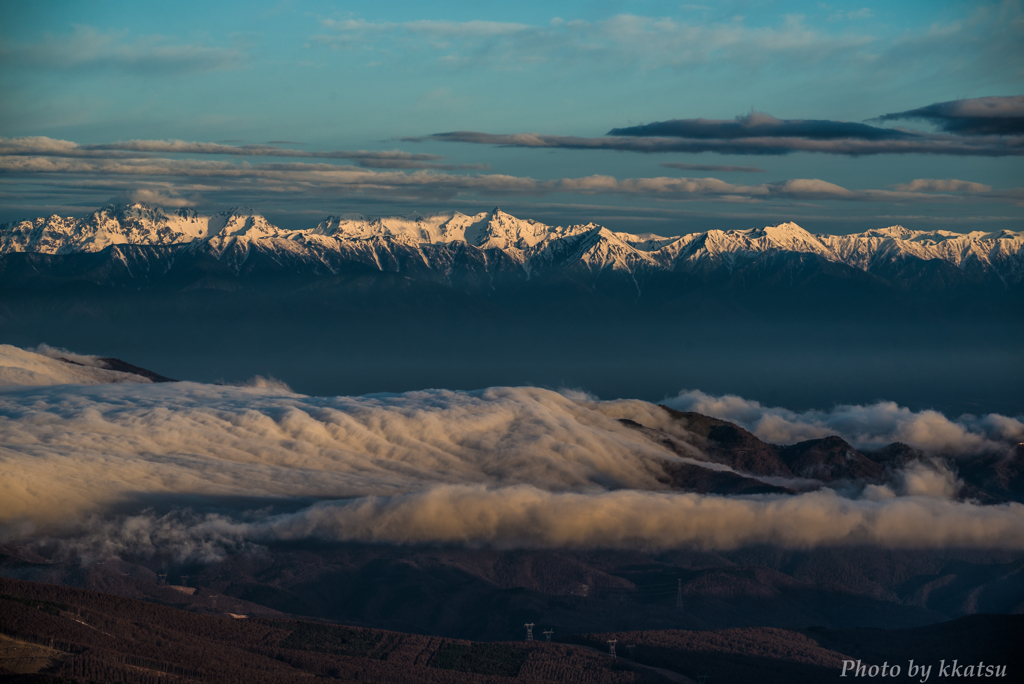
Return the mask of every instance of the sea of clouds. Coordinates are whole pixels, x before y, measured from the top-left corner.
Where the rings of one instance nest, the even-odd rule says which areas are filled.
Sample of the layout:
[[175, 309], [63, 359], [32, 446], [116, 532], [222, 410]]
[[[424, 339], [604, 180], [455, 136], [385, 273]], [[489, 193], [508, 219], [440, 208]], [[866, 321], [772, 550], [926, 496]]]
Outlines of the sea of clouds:
[[[314, 397], [294, 393], [282, 384], [258, 379], [246, 386], [131, 382], [89, 366], [89, 357], [65, 357], [85, 365], [67, 365], [55, 350], [0, 349], [0, 543], [41, 543], [58, 538], [85, 557], [170, 553], [182, 559], [215, 560], [234, 550], [281, 541], [317, 539], [398, 543], [444, 543], [505, 548], [677, 548], [730, 549], [749, 544], [774, 544], [789, 548], [865, 544], [904, 548], [1024, 548], [1024, 504], [983, 505], [955, 500], [957, 476], [941, 462], [916, 462], [895, 475], [892, 484], [807, 491], [793, 495], [720, 496], [680, 492], [664, 484], [663, 462], [705, 463], [695, 446], [678, 453], [620, 422], [624, 418], [661, 430], [684, 446], [688, 433], [656, 404], [635, 400], [602, 401], [582, 393], [529, 387], [498, 387], [469, 392], [441, 390], [345, 397]], [[993, 415], [950, 419], [931, 411], [913, 412], [889, 403], [796, 413], [741, 399], [685, 391], [666, 404], [735, 421], [769, 442], [785, 443], [835, 433], [865, 448], [900, 440], [930, 453], [961, 458], [1002, 450], [1024, 433], [1022, 418]]]

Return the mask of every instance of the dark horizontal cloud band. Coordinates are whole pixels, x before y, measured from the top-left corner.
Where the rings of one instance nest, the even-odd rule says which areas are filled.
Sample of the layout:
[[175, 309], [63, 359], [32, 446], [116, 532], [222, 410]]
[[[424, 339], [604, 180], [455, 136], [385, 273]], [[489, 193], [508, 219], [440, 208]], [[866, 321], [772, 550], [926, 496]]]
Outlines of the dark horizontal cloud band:
[[351, 160], [366, 168], [460, 170], [477, 170], [489, 168], [487, 164], [455, 164], [439, 163], [445, 157], [433, 154], [411, 153], [398, 150], [381, 151], [351, 150], [310, 151], [277, 147], [272, 144], [258, 145], [241, 145], [173, 140], [134, 140], [109, 143], [80, 145], [73, 142], [37, 136], [20, 138], [0, 138], [0, 156], [16, 156], [81, 157], [127, 159], [158, 154], [209, 155], [236, 157], [272, 157], [341, 160]]
[[754, 111], [733, 120], [677, 119], [612, 129], [602, 138], [545, 135], [532, 133], [494, 134], [466, 131], [440, 133], [422, 138], [405, 138], [409, 141], [433, 140], [521, 147], [538, 147], [572, 149], [601, 149], [646, 153], [711, 153], [753, 155], [781, 155], [797, 152], [811, 152], [852, 156], [887, 154], [932, 154], [959, 156], [1005, 157], [1024, 155], [1024, 97], [990, 97], [939, 103], [914, 110], [881, 116], [880, 120], [921, 119], [937, 124], [946, 133], [936, 134], [873, 126], [863, 123], [826, 120], [785, 120]]
[[527, 133], [513, 134], [495, 134], [467, 131], [457, 131], [416, 138], [405, 138], [406, 142], [428, 140], [496, 145], [510, 147], [609, 150], [643, 153], [713, 153], [743, 155], [784, 155], [796, 152], [804, 152], [856, 156], [888, 154], [918, 154], [964, 156], [1001, 157], [1024, 155], [1024, 137], [995, 141], [984, 137], [922, 136], [910, 139], [885, 140], [838, 139], [828, 140], [776, 137], [729, 139], [688, 139], [657, 137], [633, 137], [627, 136], [594, 138]]
[[883, 115], [875, 119], [879, 121], [912, 120], [923, 120], [936, 126], [942, 131], [957, 135], [1024, 135], [1024, 95], [1010, 97], [989, 97], [959, 100], [937, 103], [911, 110]]
[[649, 137], [664, 137], [697, 140], [729, 140], [753, 138], [801, 138], [811, 140], [835, 140], [846, 139], [869, 140], [905, 140], [917, 138], [917, 134], [902, 130], [876, 127], [861, 123], [824, 120], [781, 120], [761, 112], [752, 112], [731, 121], [700, 119], [679, 119], [614, 129], [608, 132], [608, 136]]

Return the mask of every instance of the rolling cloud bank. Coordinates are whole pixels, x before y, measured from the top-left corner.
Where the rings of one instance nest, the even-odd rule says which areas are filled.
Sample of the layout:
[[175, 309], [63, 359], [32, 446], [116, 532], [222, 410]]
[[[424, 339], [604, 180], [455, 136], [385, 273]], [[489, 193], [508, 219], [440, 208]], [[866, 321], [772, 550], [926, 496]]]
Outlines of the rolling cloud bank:
[[785, 443], [837, 434], [861, 449], [902, 441], [931, 457], [898, 467], [884, 484], [791, 482], [796, 494], [715, 495], [681, 491], [666, 483], [665, 465], [729, 472], [731, 467], [709, 461], [687, 428], [659, 406], [638, 400], [602, 401], [583, 393], [527, 387], [499, 387], [469, 392], [438, 390], [350, 397], [317, 397], [295, 394], [279, 383], [258, 379], [243, 387], [184, 382], [155, 384], [98, 367], [91, 359], [44, 347], [29, 351], [0, 345], [0, 543], [59, 539], [84, 558], [164, 553], [197, 560], [215, 560], [234, 550], [280, 541], [316, 539], [403, 543], [447, 543], [504, 548], [731, 548], [767, 543], [789, 548], [865, 544], [896, 548], [1024, 548], [1024, 504], [982, 505], [955, 497], [960, 487], [955, 465], [985, 454], [1007, 454], [1024, 436], [1023, 418], [997, 415], [951, 419], [932, 411], [913, 412], [889, 402], [798, 413], [738, 398], [684, 391], [665, 404], [740, 423], [766, 441]]

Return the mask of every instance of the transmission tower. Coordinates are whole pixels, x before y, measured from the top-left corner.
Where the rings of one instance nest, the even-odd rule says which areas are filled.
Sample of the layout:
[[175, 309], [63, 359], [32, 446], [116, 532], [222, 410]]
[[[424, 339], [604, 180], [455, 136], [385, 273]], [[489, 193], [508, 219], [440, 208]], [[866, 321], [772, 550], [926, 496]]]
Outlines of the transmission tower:
[[181, 575], [181, 579], [182, 583], [183, 586], [187, 587], [187, 581], [190, 576], [191, 575]]
[[682, 582], [680, 577], [677, 581], [676, 609], [681, 609], [683, 606], [683, 597]]
[[545, 637], [546, 641], [550, 642], [552, 638], [553, 632], [553, 630], [547, 630], [542, 633]]
[[708, 677], [707, 673], [697, 676], [697, 680], [698, 684], [706, 684]]
[[527, 632], [526, 640], [533, 640], [533, 631], [534, 623], [526, 623], [525, 625]]
[[606, 641], [609, 645], [609, 650], [610, 654], [614, 659], [616, 656], [616, 648], [617, 640], [613, 639]]
[[167, 573], [162, 573], [158, 575], [158, 576], [160, 580], [161, 584], [165, 584], [166, 582]]
[[635, 660], [635, 651], [636, 645], [634, 644], [630, 644], [626, 646], [626, 647], [629, 653], [629, 657], [631, 660]]

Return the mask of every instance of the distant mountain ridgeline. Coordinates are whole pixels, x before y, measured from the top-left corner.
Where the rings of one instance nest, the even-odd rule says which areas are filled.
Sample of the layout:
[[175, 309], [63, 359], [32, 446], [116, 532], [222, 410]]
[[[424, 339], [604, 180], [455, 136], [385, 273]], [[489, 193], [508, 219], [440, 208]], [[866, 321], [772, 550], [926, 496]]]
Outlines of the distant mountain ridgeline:
[[879, 397], [955, 412], [1014, 411], [1020, 404], [1019, 342], [1024, 323], [1024, 233], [926, 233], [891, 227], [848, 236], [814, 235], [793, 224], [738, 231], [710, 231], [674, 237], [617, 233], [595, 224], [554, 227], [501, 212], [394, 218], [332, 217], [306, 230], [284, 231], [250, 211], [236, 209], [209, 216], [136, 205], [106, 207], [82, 219], [51, 217], [0, 226], [0, 342], [24, 346], [48, 344], [115, 355], [167, 369], [172, 376], [215, 381], [269, 373], [305, 393], [334, 395], [440, 387], [463, 388], [524, 384], [580, 387], [607, 397], [664, 398], [687, 386], [801, 406], [873, 401]]
[[749, 299], [756, 306], [770, 305], [780, 291], [797, 298], [785, 306], [799, 305], [804, 298], [886, 299], [886, 295], [944, 297], [957, 293], [1002, 298], [1019, 294], [1024, 286], [1024, 232], [921, 232], [895, 226], [853, 235], [813, 235], [792, 222], [750, 230], [702, 232], [673, 237], [615, 232], [593, 223], [556, 227], [517, 218], [497, 209], [470, 217], [459, 213], [398, 218], [330, 217], [311, 229], [289, 231], [276, 227], [258, 214], [237, 208], [206, 217], [184, 209], [172, 213], [142, 204], [106, 207], [81, 219], [54, 216], [0, 226], [0, 286], [12, 290], [46, 290], [70, 284], [87, 284], [118, 289], [207, 290], [244, 290], [268, 286], [280, 295], [311, 287], [357, 292], [406, 289], [417, 283], [488, 299], [516, 298], [577, 301], [595, 296], [627, 305], [660, 305], [710, 293], [724, 301]]

